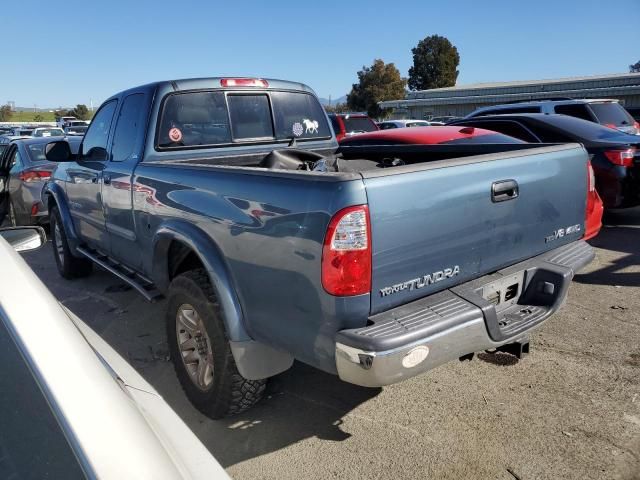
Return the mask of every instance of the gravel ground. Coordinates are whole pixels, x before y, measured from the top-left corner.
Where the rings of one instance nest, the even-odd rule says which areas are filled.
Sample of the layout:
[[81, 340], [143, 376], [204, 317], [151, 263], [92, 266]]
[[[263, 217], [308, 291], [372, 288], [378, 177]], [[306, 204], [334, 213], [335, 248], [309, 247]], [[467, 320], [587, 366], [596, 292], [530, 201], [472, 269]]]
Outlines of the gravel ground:
[[271, 380], [265, 400], [246, 414], [215, 422], [199, 414], [185, 399], [167, 357], [167, 346], [164, 337], [164, 302], [150, 305], [106, 272], [98, 271], [86, 280], [69, 282], [58, 277], [49, 247], [24, 256], [52, 292], [133, 364], [169, 402], [235, 479], [419, 478], [563, 479], [640, 479], [640, 209], [608, 215], [602, 233], [592, 243], [597, 249], [597, 259], [573, 281], [566, 306], [533, 335], [531, 354], [521, 361], [506, 355], [479, 354], [472, 362], [454, 362], [406, 382], [381, 389], [366, 389], [343, 383], [336, 378], [296, 362], [293, 368]]

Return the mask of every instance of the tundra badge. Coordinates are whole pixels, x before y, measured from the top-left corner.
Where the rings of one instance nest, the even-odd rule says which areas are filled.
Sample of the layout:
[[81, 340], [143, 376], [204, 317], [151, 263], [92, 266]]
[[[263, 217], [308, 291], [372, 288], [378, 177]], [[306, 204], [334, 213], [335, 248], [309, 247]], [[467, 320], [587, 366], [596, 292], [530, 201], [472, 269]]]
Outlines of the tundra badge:
[[405, 290], [410, 290], [419, 289], [455, 276], [459, 274], [460, 270], [459, 266], [457, 265], [451, 268], [446, 268], [441, 271], [438, 271], [431, 274], [424, 275], [423, 277], [417, 278], [391, 286], [380, 289], [380, 294], [384, 297]]

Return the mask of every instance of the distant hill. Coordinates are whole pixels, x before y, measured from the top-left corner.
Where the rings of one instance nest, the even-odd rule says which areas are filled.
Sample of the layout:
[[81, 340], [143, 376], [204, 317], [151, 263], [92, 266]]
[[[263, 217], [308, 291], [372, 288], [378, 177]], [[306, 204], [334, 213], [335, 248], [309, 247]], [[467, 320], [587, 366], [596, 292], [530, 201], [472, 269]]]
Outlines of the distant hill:
[[330, 103], [328, 98], [325, 98], [319, 97], [319, 100], [322, 105], [330, 105], [334, 106], [339, 103], [346, 103], [347, 97], [346, 95], [336, 98], [337, 99], [332, 98]]

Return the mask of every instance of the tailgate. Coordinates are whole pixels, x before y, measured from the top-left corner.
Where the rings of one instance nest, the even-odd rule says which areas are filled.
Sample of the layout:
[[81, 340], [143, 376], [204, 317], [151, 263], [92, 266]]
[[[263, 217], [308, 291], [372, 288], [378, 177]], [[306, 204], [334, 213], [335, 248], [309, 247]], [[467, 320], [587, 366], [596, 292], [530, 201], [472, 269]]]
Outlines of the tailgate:
[[[363, 173], [371, 217], [373, 260], [371, 313], [377, 313], [488, 273], [576, 240], [583, 235], [586, 205], [587, 152], [580, 146], [573, 144], [436, 162]], [[517, 184], [517, 196], [509, 190], [513, 183], [499, 183], [514, 180]], [[499, 193], [504, 186], [508, 187], [506, 194]]]

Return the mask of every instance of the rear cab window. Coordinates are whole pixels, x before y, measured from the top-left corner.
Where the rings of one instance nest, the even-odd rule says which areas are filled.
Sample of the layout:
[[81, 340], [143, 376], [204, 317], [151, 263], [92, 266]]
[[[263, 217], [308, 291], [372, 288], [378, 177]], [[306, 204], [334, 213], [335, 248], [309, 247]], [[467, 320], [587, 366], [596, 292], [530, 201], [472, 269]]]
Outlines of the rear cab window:
[[309, 93], [288, 91], [228, 92], [213, 91], [178, 92], [167, 95], [161, 110], [156, 137], [156, 149], [210, 147], [241, 143], [255, 143], [281, 141], [293, 139], [300, 140], [326, 139], [331, 137], [331, 131], [322, 108], [316, 98]]
[[598, 123], [605, 125], [612, 125], [616, 127], [634, 125], [634, 118], [619, 104], [616, 102], [604, 102], [602, 103], [590, 103], [589, 106], [598, 120]]

